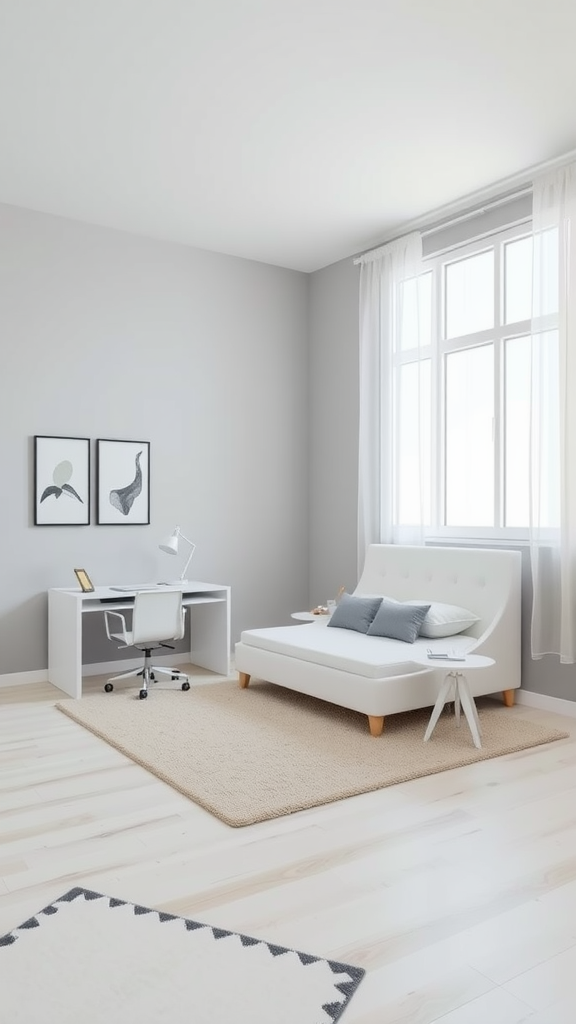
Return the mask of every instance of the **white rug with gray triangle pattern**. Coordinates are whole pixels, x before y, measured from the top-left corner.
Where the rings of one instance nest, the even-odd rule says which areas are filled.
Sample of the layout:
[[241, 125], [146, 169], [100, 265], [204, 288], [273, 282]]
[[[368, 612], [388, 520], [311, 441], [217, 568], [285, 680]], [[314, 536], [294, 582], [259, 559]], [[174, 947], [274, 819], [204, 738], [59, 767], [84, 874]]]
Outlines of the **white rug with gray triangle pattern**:
[[245, 1024], [331, 1024], [339, 1020], [365, 973], [362, 969], [285, 948], [252, 937], [143, 907], [81, 888], [75, 888], [0, 939], [0, 1019], [8, 1024]]

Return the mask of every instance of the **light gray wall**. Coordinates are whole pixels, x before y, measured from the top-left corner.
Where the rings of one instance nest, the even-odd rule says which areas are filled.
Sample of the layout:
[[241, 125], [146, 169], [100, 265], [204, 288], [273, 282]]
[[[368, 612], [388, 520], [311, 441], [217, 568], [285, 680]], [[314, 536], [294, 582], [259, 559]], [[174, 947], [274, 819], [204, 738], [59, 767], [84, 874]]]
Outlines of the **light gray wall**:
[[[37, 670], [47, 666], [47, 588], [74, 585], [73, 567], [85, 567], [96, 583], [141, 582], [174, 573], [176, 561], [158, 551], [158, 540], [177, 524], [198, 544], [190, 571], [196, 578], [232, 586], [233, 638], [245, 627], [287, 621], [290, 610], [307, 606], [308, 502], [307, 326], [308, 276], [248, 261], [150, 240], [0, 205], [0, 335], [2, 370], [0, 377], [0, 462], [2, 486], [2, 526], [0, 533], [0, 673]], [[33, 434], [149, 440], [151, 444], [151, 526], [34, 527], [33, 522]], [[110, 660], [118, 655], [105, 638], [102, 617], [94, 615], [83, 660]]]
[[356, 529], [357, 515], [358, 435], [358, 289], [359, 271], [350, 258], [310, 275], [310, 425], [309, 446], [310, 468], [310, 602], [313, 606], [335, 595], [340, 586], [354, 588], [357, 578]]
[[[3, 501], [0, 540], [0, 674], [47, 667], [47, 588], [74, 585], [73, 566], [85, 566], [96, 583], [138, 582], [162, 577], [173, 564], [157, 548], [158, 539], [178, 524], [198, 545], [191, 568], [196, 578], [232, 585], [233, 640], [243, 628], [289, 621], [289, 611], [326, 601], [342, 584], [351, 589], [357, 579], [356, 548], [358, 394], [358, 269], [349, 258], [309, 276], [239, 259], [145, 239], [0, 205], [0, 463]], [[151, 441], [151, 526], [33, 527], [33, 434], [129, 438]], [[576, 698], [576, 669], [549, 657], [537, 662], [529, 656], [530, 576], [524, 549], [523, 622], [523, 684], [527, 689], [570, 699]], [[106, 640], [101, 616], [93, 616], [86, 635], [85, 661], [110, 660], [118, 656]]]
[[[312, 274], [310, 280], [310, 570], [310, 604], [323, 603], [342, 584], [352, 588], [357, 580], [356, 547], [358, 409], [358, 294], [359, 270], [349, 258]], [[571, 700], [576, 700], [576, 666], [562, 665], [554, 655], [535, 661], [530, 656], [530, 629], [531, 593], [529, 551], [523, 546], [522, 627], [522, 686], [531, 691]]]

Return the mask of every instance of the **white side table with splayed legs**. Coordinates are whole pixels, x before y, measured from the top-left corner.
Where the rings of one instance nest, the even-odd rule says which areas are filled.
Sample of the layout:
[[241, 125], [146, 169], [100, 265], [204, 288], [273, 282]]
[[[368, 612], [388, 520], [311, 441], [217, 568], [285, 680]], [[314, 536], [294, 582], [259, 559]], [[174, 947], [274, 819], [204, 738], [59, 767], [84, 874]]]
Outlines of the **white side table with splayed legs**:
[[454, 702], [456, 725], [460, 726], [460, 708], [464, 712], [476, 747], [481, 749], [481, 728], [475, 703], [469, 687], [467, 676], [469, 672], [479, 668], [486, 668], [494, 664], [494, 659], [486, 656], [471, 653], [458, 660], [450, 658], [443, 659], [422, 657], [418, 662], [436, 670], [444, 670], [445, 674], [424, 738], [425, 743], [430, 739], [444, 707], [447, 702]]

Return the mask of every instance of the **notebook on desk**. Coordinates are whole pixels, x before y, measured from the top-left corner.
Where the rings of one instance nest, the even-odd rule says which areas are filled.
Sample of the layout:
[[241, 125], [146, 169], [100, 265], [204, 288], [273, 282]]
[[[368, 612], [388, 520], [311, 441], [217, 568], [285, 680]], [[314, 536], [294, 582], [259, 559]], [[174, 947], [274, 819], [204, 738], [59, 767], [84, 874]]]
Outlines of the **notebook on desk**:
[[160, 590], [167, 585], [164, 584], [149, 584], [126, 585], [122, 586], [112, 586], [108, 589], [118, 592], [128, 592], [148, 590]]

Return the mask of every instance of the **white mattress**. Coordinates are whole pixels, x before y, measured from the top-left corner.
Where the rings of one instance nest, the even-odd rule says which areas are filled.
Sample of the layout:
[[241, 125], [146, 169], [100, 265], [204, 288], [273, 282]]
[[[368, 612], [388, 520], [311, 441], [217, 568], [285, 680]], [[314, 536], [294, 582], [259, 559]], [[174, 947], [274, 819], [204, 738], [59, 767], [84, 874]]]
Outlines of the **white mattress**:
[[476, 639], [463, 634], [439, 640], [432, 640], [422, 637], [413, 644], [381, 637], [369, 636], [351, 630], [334, 627], [327, 628], [325, 622], [321, 622], [242, 631], [240, 643], [298, 659], [319, 664], [370, 678], [387, 678], [423, 669], [422, 662], [414, 660], [417, 653], [425, 657], [427, 649], [443, 651], [465, 652], [475, 645]]

